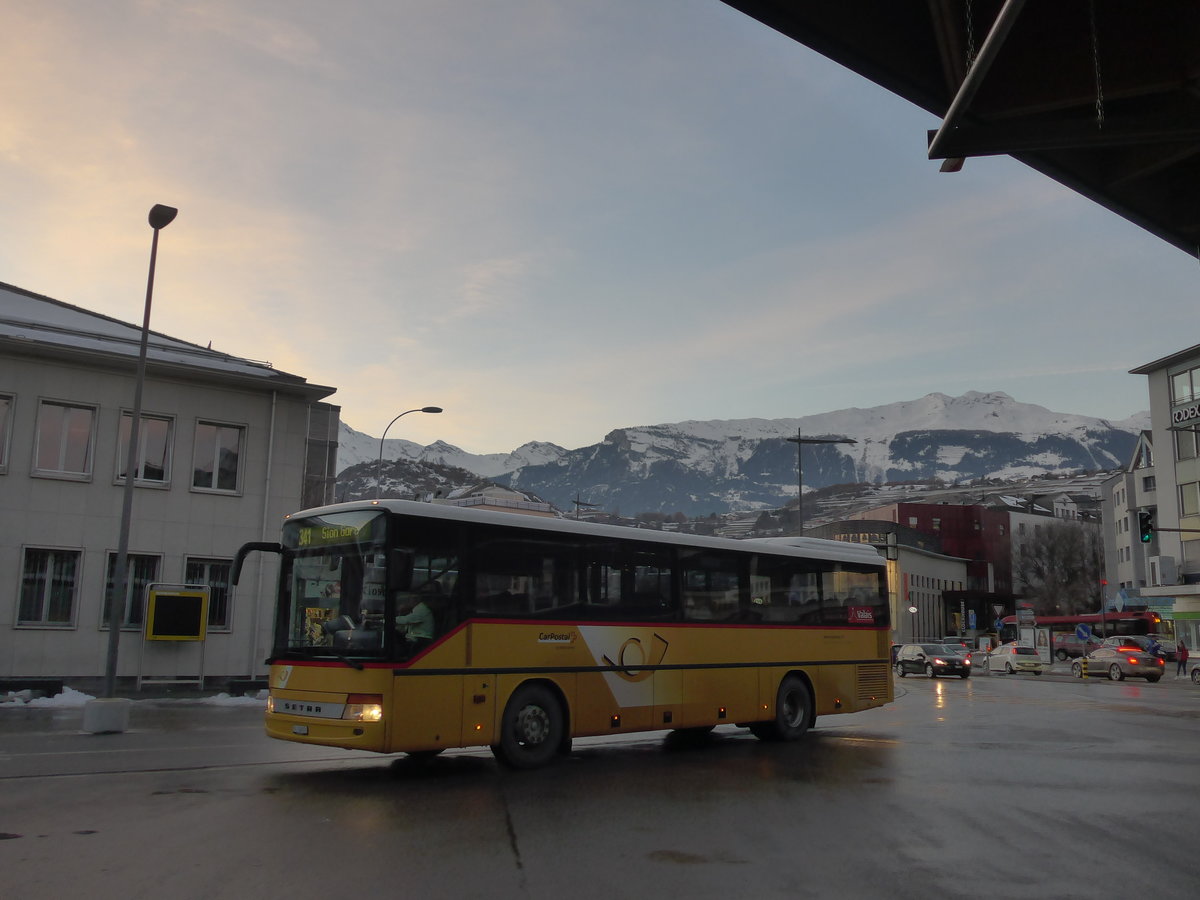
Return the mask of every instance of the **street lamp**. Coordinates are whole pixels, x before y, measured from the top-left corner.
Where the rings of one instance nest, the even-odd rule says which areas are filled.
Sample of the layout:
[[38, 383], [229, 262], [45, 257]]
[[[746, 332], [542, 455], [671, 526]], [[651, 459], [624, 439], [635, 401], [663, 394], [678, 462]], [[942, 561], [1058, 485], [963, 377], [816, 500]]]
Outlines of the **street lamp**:
[[796, 437], [788, 437], [787, 441], [797, 443], [798, 453], [797, 481], [798, 485], [797, 512], [799, 534], [803, 535], [804, 526], [802, 492], [802, 449], [804, 444], [857, 444], [856, 440], [844, 437], [830, 438], [804, 438], [798, 428]]
[[109, 627], [104, 696], [108, 698], [115, 697], [117, 660], [119, 650], [120, 628], [128, 580], [128, 550], [134, 486], [137, 466], [139, 431], [146, 363], [153, 288], [159, 232], [174, 220], [179, 210], [175, 208], [158, 204], [149, 211], [148, 222], [153, 230], [144, 312], [135, 382], [134, 401], [130, 429], [118, 547], [112, 592], [110, 598]]
[[384, 430], [383, 435], [380, 440], [379, 457], [378, 455], [375, 490], [375, 499], [380, 499], [380, 492], [383, 450], [385, 437], [392, 424], [393, 424], [400, 418], [410, 413], [418, 412], [435, 414], [443, 412], [442, 407], [430, 406], [407, 410], [397, 415], [388, 425]]
[[918, 610], [917, 606], [911, 605], [907, 608], [911, 615], [910, 637], [910, 641], [915, 642], [916, 640], [916, 617]]

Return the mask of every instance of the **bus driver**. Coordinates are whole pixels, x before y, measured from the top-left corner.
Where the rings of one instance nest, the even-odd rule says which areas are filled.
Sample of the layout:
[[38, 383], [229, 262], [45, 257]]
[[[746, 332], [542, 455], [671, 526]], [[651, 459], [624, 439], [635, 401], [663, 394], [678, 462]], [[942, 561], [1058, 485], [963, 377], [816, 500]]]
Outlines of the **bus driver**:
[[414, 594], [401, 599], [400, 614], [396, 616], [394, 622], [407, 644], [410, 655], [432, 642], [434, 635], [434, 614], [424, 598]]

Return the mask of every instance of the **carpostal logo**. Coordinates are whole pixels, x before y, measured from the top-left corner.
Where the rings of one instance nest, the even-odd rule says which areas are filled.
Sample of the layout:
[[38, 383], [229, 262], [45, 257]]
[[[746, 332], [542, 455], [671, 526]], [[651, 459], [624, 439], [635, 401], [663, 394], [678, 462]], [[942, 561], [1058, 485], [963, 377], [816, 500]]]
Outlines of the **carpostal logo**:
[[281, 668], [276, 678], [276, 687], [285, 689], [290, 678], [293, 670], [293, 666], [288, 665]]
[[539, 633], [538, 638], [538, 644], [553, 644], [557, 645], [570, 646], [574, 644], [578, 637], [577, 633], [573, 631], [555, 632], [548, 631]]

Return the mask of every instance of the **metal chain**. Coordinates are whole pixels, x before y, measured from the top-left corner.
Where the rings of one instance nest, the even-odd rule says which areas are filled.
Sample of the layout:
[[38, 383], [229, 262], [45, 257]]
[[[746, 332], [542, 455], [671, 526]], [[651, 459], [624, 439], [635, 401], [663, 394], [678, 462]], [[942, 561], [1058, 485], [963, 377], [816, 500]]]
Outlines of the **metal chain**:
[[1096, 87], [1096, 99], [1095, 103], [1096, 113], [1096, 118], [1098, 129], [1102, 129], [1104, 121], [1104, 102], [1098, 43], [1098, 32], [1096, 20], [1095, 0], [1090, 0], [1089, 7], [1093, 58]]
[[967, 48], [966, 67], [967, 72], [971, 69], [975, 58], [976, 52], [974, 37], [973, 8], [973, 0], [966, 0], [965, 8]]

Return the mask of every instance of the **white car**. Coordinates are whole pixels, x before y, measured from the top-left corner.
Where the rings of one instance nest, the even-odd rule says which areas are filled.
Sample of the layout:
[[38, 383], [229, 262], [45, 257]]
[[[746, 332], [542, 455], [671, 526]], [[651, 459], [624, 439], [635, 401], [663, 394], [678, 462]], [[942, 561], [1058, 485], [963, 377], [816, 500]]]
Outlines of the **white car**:
[[1002, 672], [1006, 674], [1031, 673], [1037, 676], [1050, 669], [1050, 664], [1041, 659], [1036, 649], [1009, 643], [996, 648], [988, 654], [988, 667], [990, 672]]

